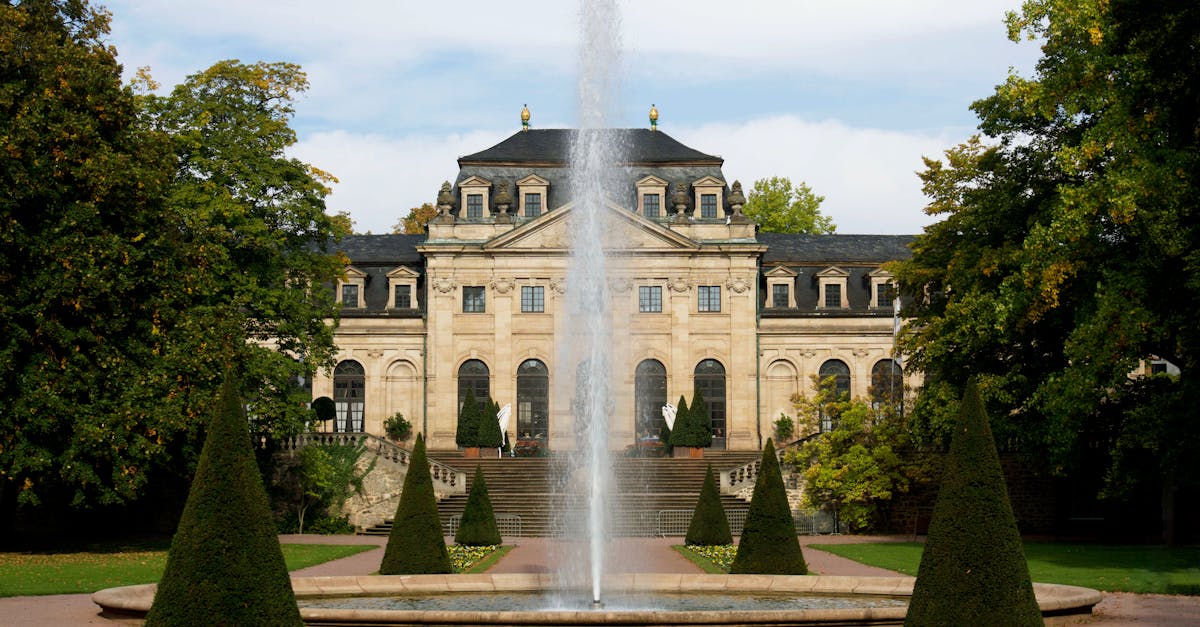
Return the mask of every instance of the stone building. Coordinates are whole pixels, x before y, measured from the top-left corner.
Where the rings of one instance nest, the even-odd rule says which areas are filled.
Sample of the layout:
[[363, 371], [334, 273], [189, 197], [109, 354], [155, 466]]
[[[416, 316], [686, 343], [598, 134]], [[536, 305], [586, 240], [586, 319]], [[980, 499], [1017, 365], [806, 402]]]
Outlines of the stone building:
[[[907, 257], [911, 236], [757, 234], [755, 225], [740, 212], [744, 199], [740, 184], [727, 185], [721, 159], [689, 147], [652, 128], [611, 130], [627, 157], [614, 167], [617, 194], [606, 201], [609, 304], [616, 332], [610, 447], [616, 450], [657, 433], [663, 403], [702, 392], [718, 449], [758, 450], [781, 413], [792, 414], [792, 395], [812, 393], [812, 375], [834, 376], [842, 392], [865, 398], [872, 383], [903, 384], [893, 360], [894, 297], [884, 262]], [[314, 396], [332, 396], [338, 408], [335, 430], [381, 432], [384, 419], [400, 411], [427, 437], [431, 450], [453, 449], [458, 407], [467, 390], [512, 406], [509, 439], [535, 439], [553, 451], [575, 448], [571, 400], [575, 364], [557, 363], [570, 316], [564, 298], [574, 219], [568, 156], [573, 129], [525, 130], [484, 151], [458, 158], [458, 177], [438, 194], [438, 212], [425, 235], [363, 235], [346, 237], [338, 246], [350, 263], [336, 289], [343, 308], [335, 340], [341, 351], [337, 368], [313, 381]]]

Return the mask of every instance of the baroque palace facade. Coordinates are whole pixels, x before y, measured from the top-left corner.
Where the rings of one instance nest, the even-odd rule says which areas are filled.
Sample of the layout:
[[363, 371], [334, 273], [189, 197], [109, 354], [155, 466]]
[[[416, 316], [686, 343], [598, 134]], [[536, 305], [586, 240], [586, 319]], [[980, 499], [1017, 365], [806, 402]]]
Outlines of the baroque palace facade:
[[[740, 212], [744, 199], [740, 184], [726, 185], [721, 158], [699, 152], [652, 128], [611, 130], [624, 149], [625, 162], [617, 165], [619, 195], [606, 199], [608, 295], [615, 330], [610, 448], [619, 449], [658, 434], [663, 403], [702, 392], [718, 449], [758, 450], [782, 412], [793, 416], [792, 395], [814, 393], [812, 375], [835, 376], [840, 391], [860, 398], [884, 384], [893, 388], [916, 382], [892, 360], [895, 309], [891, 277], [882, 264], [907, 257], [912, 236], [763, 234]], [[341, 351], [337, 367], [313, 380], [314, 396], [332, 396], [338, 409], [334, 430], [382, 433], [383, 420], [399, 411], [426, 435], [431, 450], [453, 450], [458, 408], [467, 391], [512, 406], [509, 440], [535, 439], [552, 451], [575, 448], [572, 406], [574, 364], [559, 363], [559, 342], [570, 341], [565, 292], [574, 221], [568, 159], [572, 129], [523, 130], [484, 151], [459, 158], [456, 183], [442, 185], [437, 214], [424, 235], [355, 235], [338, 244], [349, 263], [336, 289], [343, 308], [335, 339]]]

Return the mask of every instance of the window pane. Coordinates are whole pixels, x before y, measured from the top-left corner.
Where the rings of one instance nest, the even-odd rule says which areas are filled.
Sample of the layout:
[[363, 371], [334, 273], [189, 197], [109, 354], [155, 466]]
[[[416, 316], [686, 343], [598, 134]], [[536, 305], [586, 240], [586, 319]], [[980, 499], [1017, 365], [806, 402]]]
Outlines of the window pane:
[[877, 307], [893, 307], [893, 300], [894, 290], [892, 284], [876, 284], [877, 294]]
[[726, 384], [725, 369], [721, 363], [712, 359], [707, 359], [700, 362], [695, 369], [695, 391], [702, 395], [713, 435], [713, 448], [723, 449], [725, 445], [726, 431]]
[[539, 313], [544, 312], [544, 288], [541, 286], [523, 286], [521, 294], [521, 307], [522, 312], [534, 312]]
[[468, 360], [459, 367], [458, 388], [458, 408], [460, 412], [468, 391], [470, 391], [478, 403], [485, 402], [490, 396], [490, 389], [489, 384], [490, 372], [486, 364], [479, 360]]
[[463, 291], [463, 311], [466, 312], [478, 313], [485, 312], [485, 288], [481, 286], [474, 287], [468, 286], [464, 286]]
[[352, 308], [359, 308], [359, 294], [357, 285], [342, 285], [342, 303], [343, 307]]
[[698, 286], [699, 308], [699, 312], [721, 312], [720, 286]]
[[717, 218], [717, 194], [701, 194], [701, 218]]
[[639, 286], [639, 311], [643, 313], [657, 313], [662, 312], [662, 299], [661, 286]]
[[530, 218], [539, 216], [541, 213], [541, 193], [525, 193], [525, 216]]
[[825, 285], [825, 307], [842, 307], [841, 292], [841, 285], [839, 284], [830, 283]]
[[394, 307], [397, 308], [407, 309], [412, 307], [411, 296], [411, 285], [395, 285], [394, 303]]
[[654, 218], [660, 217], [660, 196], [657, 194], [644, 194], [643, 199], [643, 208], [645, 217]]
[[482, 194], [469, 194], [467, 197], [467, 219], [481, 219], [483, 216], [483, 198]]
[[335, 403], [335, 416], [333, 430], [339, 432], [359, 432], [363, 430], [363, 420], [365, 404], [365, 372], [360, 363], [353, 361], [343, 361], [336, 366], [334, 372], [334, 388], [333, 399]]
[[662, 408], [667, 402], [666, 368], [657, 360], [645, 360], [638, 365], [635, 372], [635, 412], [636, 438], [641, 439], [649, 439], [658, 438], [665, 423], [662, 413]]
[[776, 284], [772, 286], [772, 307], [789, 307], [789, 286], [784, 284]]
[[546, 439], [548, 432], [548, 369], [544, 363], [538, 360], [527, 360], [518, 367], [517, 382], [517, 403], [516, 432], [519, 439]]

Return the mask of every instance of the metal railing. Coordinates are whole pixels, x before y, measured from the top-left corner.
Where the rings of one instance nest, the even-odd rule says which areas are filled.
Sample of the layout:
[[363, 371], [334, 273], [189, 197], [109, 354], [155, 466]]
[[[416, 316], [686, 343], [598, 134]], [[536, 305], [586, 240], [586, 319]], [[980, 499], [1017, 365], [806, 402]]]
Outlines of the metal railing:
[[[523, 529], [521, 516], [514, 514], [495, 514], [496, 523], [501, 535], [508, 537], [523, 537]], [[461, 523], [462, 514], [453, 514], [448, 521], [446, 527], [446, 534], [453, 537], [456, 533]]]

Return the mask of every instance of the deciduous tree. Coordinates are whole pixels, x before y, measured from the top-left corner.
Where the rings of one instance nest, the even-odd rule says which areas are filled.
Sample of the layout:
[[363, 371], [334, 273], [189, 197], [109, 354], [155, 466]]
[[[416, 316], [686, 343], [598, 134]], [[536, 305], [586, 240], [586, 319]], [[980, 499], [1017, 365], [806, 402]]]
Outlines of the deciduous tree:
[[831, 218], [820, 213], [820, 205], [824, 200], [823, 196], [816, 195], [805, 182], [794, 185], [786, 176], [755, 180], [742, 211], [758, 224], [760, 230], [764, 232], [817, 234], [835, 232], [836, 228]]
[[438, 214], [437, 208], [432, 203], [425, 203], [420, 206], [412, 208], [407, 215], [399, 220], [393, 227], [393, 233], [398, 234], [425, 234], [427, 229], [426, 225]]

